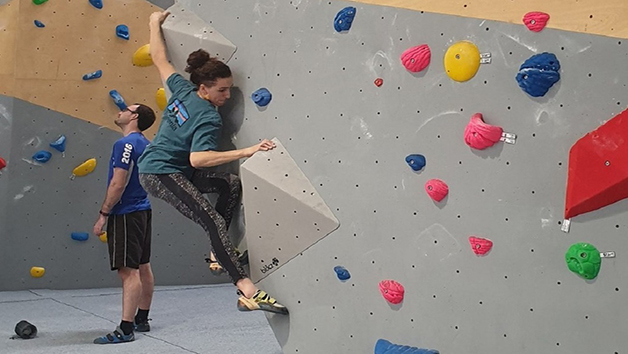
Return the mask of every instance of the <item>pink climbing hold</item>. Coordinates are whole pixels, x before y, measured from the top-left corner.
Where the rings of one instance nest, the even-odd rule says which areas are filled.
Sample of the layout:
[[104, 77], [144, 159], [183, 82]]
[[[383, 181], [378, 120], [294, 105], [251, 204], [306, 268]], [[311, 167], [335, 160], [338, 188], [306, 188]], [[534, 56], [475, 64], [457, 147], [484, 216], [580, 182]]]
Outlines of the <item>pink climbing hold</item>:
[[398, 304], [403, 301], [405, 291], [403, 286], [399, 283], [393, 280], [384, 280], [379, 283], [379, 287], [380, 291], [385, 299], [389, 302], [393, 304]]
[[465, 143], [475, 149], [482, 150], [491, 146], [500, 141], [502, 137], [503, 129], [500, 127], [487, 124], [483, 121], [483, 117], [481, 113], [476, 113], [471, 118], [465, 129], [464, 134]]
[[469, 239], [472, 249], [476, 255], [484, 255], [490, 251], [493, 245], [492, 241], [488, 239], [476, 237], [474, 236], [470, 236]]
[[431, 52], [429, 46], [425, 44], [419, 46], [408, 48], [401, 56], [401, 61], [404, 66], [408, 71], [415, 72], [419, 72], [426, 68], [430, 64], [431, 56]]
[[523, 22], [530, 30], [535, 32], [539, 32], [544, 29], [550, 17], [550, 15], [546, 13], [540, 12], [530, 12], [525, 14], [523, 18]]
[[431, 179], [426, 182], [425, 187], [426, 192], [431, 198], [437, 202], [442, 201], [447, 195], [449, 191], [448, 185], [443, 181], [439, 179]]

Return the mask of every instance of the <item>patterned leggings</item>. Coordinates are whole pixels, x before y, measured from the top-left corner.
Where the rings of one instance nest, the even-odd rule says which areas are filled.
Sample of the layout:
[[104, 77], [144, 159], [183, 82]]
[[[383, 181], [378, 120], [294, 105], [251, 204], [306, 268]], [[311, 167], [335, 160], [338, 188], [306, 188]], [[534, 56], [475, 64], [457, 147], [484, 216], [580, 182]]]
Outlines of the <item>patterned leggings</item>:
[[[217, 261], [226, 271], [235, 285], [240, 279], [248, 277], [239, 262], [237, 253], [228, 236], [227, 231], [234, 212], [239, 203], [241, 192], [241, 183], [238, 176], [227, 173], [196, 170], [190, 180], [180, 173], [170, 174], [140, 174], [140, 181], [145, 190], [152, 196], [162, 199], [176, 208], [181, 214], [199, 224], [208, 234], [211, 246]], [[215, 208], [202, 196], [206, 193], [219, 193]]]

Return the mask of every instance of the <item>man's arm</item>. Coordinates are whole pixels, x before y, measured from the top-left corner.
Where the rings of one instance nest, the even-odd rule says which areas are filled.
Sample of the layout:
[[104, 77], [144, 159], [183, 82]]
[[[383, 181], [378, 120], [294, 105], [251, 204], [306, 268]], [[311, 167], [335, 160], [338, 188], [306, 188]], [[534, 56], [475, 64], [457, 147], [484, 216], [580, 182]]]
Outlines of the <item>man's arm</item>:
[[93, 233], [99, 236], [107, 221], [107, 216], [115, 205], [119, 202], [126, 187], [127, 179], [130, 172], [123, 168], [115, 167], [113, 173], [113, 175], [106, 193], [106, 197], [100, 210], [99, 216], [93, 228]]
[[108, 188], [107, 189], [106, 196], [101, 208], [101, 212], [108, 214], [118, 202], [119, 202], [126, 187], [127, 179], [129, 175], [129, 171], [125, 170], [126, 169], [115, 167], [113, 173], [113, 175]]

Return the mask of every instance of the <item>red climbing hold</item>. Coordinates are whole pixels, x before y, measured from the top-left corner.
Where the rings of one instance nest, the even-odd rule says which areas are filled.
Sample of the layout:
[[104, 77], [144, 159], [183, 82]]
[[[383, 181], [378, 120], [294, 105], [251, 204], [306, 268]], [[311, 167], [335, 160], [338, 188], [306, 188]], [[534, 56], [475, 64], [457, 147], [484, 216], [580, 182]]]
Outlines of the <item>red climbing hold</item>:
[[377, 78], [374, 82], [374, 84], [378, 87], [382, 86], [383, 82], [383, 79], [381, 78]]
[[431, 56], [431, 52], [429, 47], [427, 44], [423, 44], [423, 45], [412, 47], [403, 52], [401, 56], [401, 61], [404, 66], [408, 71], [415, 72], [419, 72], [426, 68], [430, 64]]
[[501, 127], [489, 125], [483, 121], [483, 117], [481, 113], [475, 113], [472, 117], [465, 129], [464, 136], [466, 144], [475, 149], [481, 150], [489, 147], [500, 141], [503, 131]]
[[492, 241], [488, 239], [476, 237], [474, 236], [470, 236], [469, 239], [472, 249], [476, 255], [484, 255], [490, 251], [493, 245]]
[[403, 286], [399, 283], [393, 280], [384, 280], [379, 283], [379, 287], [380, 291], [385, 299], [389, 302], [393, 304], [398, 304], [403, 301], [405, 291]]
[[437, 202], [439, 202], [444, 199], [447, 195], [449, 190], [447, 185], [444, 181], [437, 179], [429, 179], [425, 185], [425, 189], [428, 194], [431, 198]]
[[2, 158], [0, 156], [0, 170], [1, 170], [6, 167], [6, 161]]
[[525, 14], [523, 18], [523, 23], [532, 31], [536, 32], [540, 32], [546, 25], [550, 17], [550, 15], [546, 13], [540, 12], [530, 12]]
[[628, 197], [628, 110], [625, 110], [595, 130], [588, 133], [574, 144], [571, 149], [569, 155], [568, 181], [566, 190], [565, 219], [569, 219], [578, 215], [592, 211], [614, 203]]

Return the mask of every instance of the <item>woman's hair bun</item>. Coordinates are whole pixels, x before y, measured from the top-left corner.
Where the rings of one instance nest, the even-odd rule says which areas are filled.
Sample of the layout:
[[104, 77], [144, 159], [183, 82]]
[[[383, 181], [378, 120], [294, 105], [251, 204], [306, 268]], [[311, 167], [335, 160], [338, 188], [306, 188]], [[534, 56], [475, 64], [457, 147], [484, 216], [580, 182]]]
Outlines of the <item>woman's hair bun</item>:
[[200, 49], [190, 54], [187, 60], [187, 66], [185, 69], [186, 72], [191, 73], [197, 69], [201, 67], [209, 61], [210, 61], [210, 57], [209, 53], [202, 49]]

